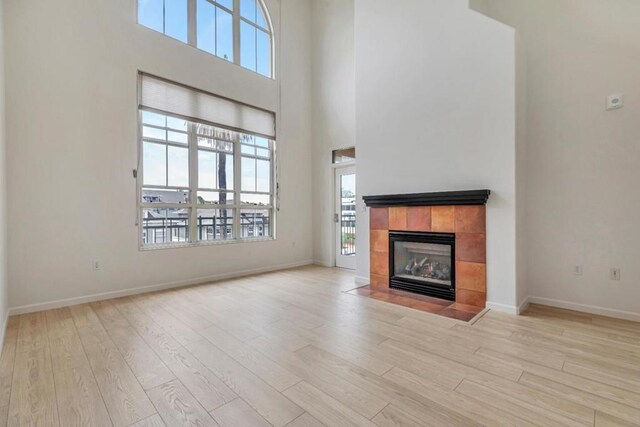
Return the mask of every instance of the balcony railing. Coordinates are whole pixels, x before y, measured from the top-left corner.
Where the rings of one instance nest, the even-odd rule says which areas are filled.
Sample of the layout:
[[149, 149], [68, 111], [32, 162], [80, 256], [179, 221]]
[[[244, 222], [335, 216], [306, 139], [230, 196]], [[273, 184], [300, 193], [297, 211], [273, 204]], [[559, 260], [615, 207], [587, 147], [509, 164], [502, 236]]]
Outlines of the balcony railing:
[[[185, 243], [189, 241], [189, 220], [185, 218], [143, 218], [143, 245], [178, 243]], [[213, 241], [234, 239], [234, 216], [215, 216], [213, 217], [197, 217], [197, 241]], [[271, 236], [270, 217], [263, 215], [240, 216], [240, 238], [266, 237]]]
[[356, 216], [355, 211], [342, 211], [340, 226], [341, 230], [341, 255], [354, 255], [356, 252], [355, 237], [356, 239]]

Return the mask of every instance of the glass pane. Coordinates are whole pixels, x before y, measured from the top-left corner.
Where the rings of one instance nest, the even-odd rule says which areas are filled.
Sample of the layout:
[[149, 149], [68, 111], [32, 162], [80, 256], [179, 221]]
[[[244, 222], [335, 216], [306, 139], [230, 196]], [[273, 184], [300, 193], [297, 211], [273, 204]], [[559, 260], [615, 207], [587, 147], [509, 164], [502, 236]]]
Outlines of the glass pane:
[[334, 164], [354, 161], [356, 158], [356, 148], [348, 148], [346, 149], [333, 150], [333, 162]]
[[269, 148], [269, 141], [267, 138], [259, 137], [255, 136], [257, 137], [254, 137], [254, 144], [257, 146], [265, 148]]
[[219, 4], [225, 7], [230, 10], [233, 10], [233, 0], [216, 0], [218, 4]]
[[178, 243], [184, 243], [189, 241], [189, 215], [190, 209], [158, 209], [153, 208], [142, 210], [142, 239], [143, 245], [152, 245]]
[[256, 155], [260, 157], [270, 158], [270, 151], [267, 149], [257, 149], [256, 151]]
[[205, 0], [198, 0], [197, 5], [197, 47], [212, 54], [215, 54], [215, 13], [216, 7], [207, 1]]
[[256, 71], [256, 28], [245, 22], [241, 22], [241, 65], [253, 71]]
[[198, 145], [202, 147], [210, 148], [218, 151], [233, 152], [233, 143], [226, 141], [222, 141], [204, 137], [198, 136]]
[[260, 192], [271, 192], [271, 174], [270, 161], [262, 160], [256, 160], [257, 191]]
[[198, 191], [197, 200], [198, 204], [211, 204], [230, 205], [234, 204], [234, 192], [202, 191]]
[[243, 144], [241, 148], [242, 155], [243, 154], [252, 155], [255, 155], [255, 147], [251, 146], [248, 146]]
[[356, 197], [355, 174], [341, 175], [341, 216], [340, 220], [341, 234], [341, 251], [342, 255], [355, 255], [356, 221]]
[[144, 124], [147, 124], [162, 127], [166, 127], [166, 116], [150, 112], [144, 111], [142, 113], [142, 120]]
[[271, 46], [270, 37], [265, 31], [257, 30], [257, 71], [258, 73], [271, 78]]
[[167, 116], [167, 127], [171, 129], [181, 131], [183, 132], [187, 132], [187, 127], [188, 123], [186, 120], [169, 116]]
[[160, 189], [142, 189], [142, 203], [156, 203], [179, 204], [183, 204], [189, 203], [189, 191], [185, 190], [172, 190], [168, 189], [164, 190]]
[[243, 157], [242, 160], [241, 169], [242, 177], [241, 182], [241, 190], [251, 192], [256, 191], [256, 160], [251, 158], [247, 158]]
[[261, 6], [259, 5], [257, 6], [256, 15], [256, 23], [263, 28], [268, 29], [266, 18], [264, 14], [264, 12]]
[[153, 127], [144, 126], [143, 129], [143, 137], [145, 138], [149, 138], [161, 140], [165, 141], [166, 139], [166, 130], [162, 129], [153, 128]]
[[271, 195], [263, 195], [251, 194], [241, 193], [241, 203], [246, 205], [267, 206], [271, 204]]
[[143, 182], [146, 185], [156, 185], [163, 186], [167, 185], [166, 178], [166, 146], [164, 145], [147, 142], [143, 143], [143, 173], [144, 171]]
[[393, 276], [432, 283], [449, 287], [452, 285], [452, 272], [451, 245], [445, 244], [414, 242], [406, 242], [396, 241], [394, 245], [394, 267]]
[[206, 189], [233, 189], [233, 156], [220, 153], [199, 150], [198, 161], [199, 188]]
[[138, 5], [138, 23], [159, 32], [163, 32], [163, 11], [164, 9], [163, 0], [139, 0]]
[[271, 237], [271, 210], [265, 210], [243, 209], [240, 214], [240, 238], [246, 238]]
[[168, 134], [168, 140], [175, 143], [188, 144], [188, 135], [184, 133], [178, 132], [169, 131]]
[[187, 24], [188, 22], [187, 0], [165, 0], [165, 34], [186, 43], [188, 38]]
[[231, 62], [234, 62], [233, 47], [233, 18], [231, 14], [217, 7], [216, 32], [216, 55]]
[[189, 157], [187, 148], [168, 146], [168, 185], [178, 187], [189, 187]]
[[197, 235], [198, 241], [205, 241], [228, 240], [234, 238], [233, 231], [234, 213], [235, 209], [198, 209], [197, 214]]
[[234, 190], [233, 180], [234, 182], [234, 163], [232, 155], [218, 154], [218, 164], [219, 168], [218, 173], [218, 183], [220, 189], [225, 189]]
[[217, 189], [217, 184], [216, 174], [217, 170], [217, 153], [199, 150], [198, 157], [198, 187], [202, 188]]
[[242, 17], [252, 22], [256, 22], [256, 0], [241, 0], [241, 4], [240, 9]]

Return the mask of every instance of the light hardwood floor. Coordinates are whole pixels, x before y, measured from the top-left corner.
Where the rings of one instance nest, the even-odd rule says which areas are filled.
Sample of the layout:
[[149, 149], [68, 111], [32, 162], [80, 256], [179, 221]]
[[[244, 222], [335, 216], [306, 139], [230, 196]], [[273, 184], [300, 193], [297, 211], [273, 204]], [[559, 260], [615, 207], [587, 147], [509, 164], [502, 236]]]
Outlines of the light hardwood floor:
[[384, 426], [559, 425], [582, 426], [640, 426], [640, 324], [533, 305], [521, 318], [489, 311], [474, 325], [343, 292], [354, 287], [352, 274], [343, 270], [308, 267], [206, 285], [117, 299], [10, 318], [0, 363], [0, 425], [177, 426]]

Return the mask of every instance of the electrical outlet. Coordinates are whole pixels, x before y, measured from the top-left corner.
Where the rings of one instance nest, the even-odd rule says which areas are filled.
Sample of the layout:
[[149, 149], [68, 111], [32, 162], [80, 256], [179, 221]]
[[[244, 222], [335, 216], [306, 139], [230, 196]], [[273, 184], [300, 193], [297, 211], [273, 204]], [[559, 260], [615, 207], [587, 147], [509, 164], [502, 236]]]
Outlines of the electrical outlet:
[[96, 271], [97, 271], [101, 269], [101, 265], [99, 261], [94, 261], [92, 262], [93, 270]]
[[583, 274], [583, 267], [580, 265], [575, 265], [574, 268], [574, 275], [578, 276], [582, 276]]
[[610, 271], [610, 279], [613, 280], [617, 281], [621, 280], [621, 273], [619, 268], [611, 268]]

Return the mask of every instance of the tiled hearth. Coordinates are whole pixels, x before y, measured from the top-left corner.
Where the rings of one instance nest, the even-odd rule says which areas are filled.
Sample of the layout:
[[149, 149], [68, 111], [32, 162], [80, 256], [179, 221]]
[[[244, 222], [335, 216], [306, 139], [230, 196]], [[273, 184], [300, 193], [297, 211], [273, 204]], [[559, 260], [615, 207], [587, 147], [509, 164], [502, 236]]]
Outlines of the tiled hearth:
[[394, 289], [378, 290], [373, 289], [369, 286], [365, 286], [345, 292], [349, 294], [361, 296], [387, 302], [393, 304], [411, 308], [417, 310], [468, 322], [474, 319], [485, 310], [481, 307], [467, 305], [445, 300]]
[[[485, 307], [486, 299], [486, 213], [485, 204], [489, 194], [487, 190], [446, 193], [432, 193], [412, 195], [382, 196], [365, 197], [365, 201], [370, 207], [370, 287], [360, 288], [349, 292], [391, 302], [395, 301], [412, 308], [431, 307], [428, 311], [443, 314], [457, 309], [468, 314], [460, 314], [461, 321], [466, 319], [471, 314], [475, 315]], [[448, 301], [390, 288], [389, 231], [398, 232], [444, 233], [455, 234], [455, 301]], [[454, 311], [452, 317], [458, 315]], [[478, 197], [481, 193], [485, 198]]]

